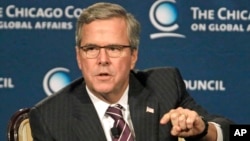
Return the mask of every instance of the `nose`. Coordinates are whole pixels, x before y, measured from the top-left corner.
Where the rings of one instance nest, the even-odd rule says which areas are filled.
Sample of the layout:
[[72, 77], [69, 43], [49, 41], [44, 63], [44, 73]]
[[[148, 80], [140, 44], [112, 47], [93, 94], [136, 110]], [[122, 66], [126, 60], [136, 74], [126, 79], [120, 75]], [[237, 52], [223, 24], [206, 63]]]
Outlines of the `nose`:
[[109, 64], [110, 63], [110, 59], [108, 55], [106, 50], [104, 49], [106, 48], [101, 48], [98, 56], [98, 64], [105, 65]]

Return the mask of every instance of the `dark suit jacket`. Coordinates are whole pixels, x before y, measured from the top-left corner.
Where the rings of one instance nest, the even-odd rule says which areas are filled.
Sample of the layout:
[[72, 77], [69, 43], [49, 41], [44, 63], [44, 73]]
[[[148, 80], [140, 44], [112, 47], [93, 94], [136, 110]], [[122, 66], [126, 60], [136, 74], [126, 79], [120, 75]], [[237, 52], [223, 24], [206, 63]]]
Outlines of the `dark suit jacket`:
[[[164, 141], [177, 140], [177, 138], [170, 135], [171, 124], [164, 125], [160, 125], [159, 121], [163, 114], [174, 108], [180, 107], [188, 108], [196, 111], [206, 119], [220, 124], [223, 130], [224, 140], [228, 140], [228, 126], [230, 121], [224, 118], [210, 115], [190, 97], [186, 90], [180, 74], [178, 70], [174, 68], [155, 68], [142, 71], [131, 71], [129, 86], [129, 96], [128, 100], [131, 116], [136, 137], [136, 141]], [[57, 93], [45, 99], [32, 108], [30, 115], [30, 122], [34, 141], [105, 141], [106, 138], [96, 111], [89, 97], [85, 88], [85, 82], [83, 78], [80, 78]], [[154, 112], [146, 112], [147, 107], [154, 109]]]

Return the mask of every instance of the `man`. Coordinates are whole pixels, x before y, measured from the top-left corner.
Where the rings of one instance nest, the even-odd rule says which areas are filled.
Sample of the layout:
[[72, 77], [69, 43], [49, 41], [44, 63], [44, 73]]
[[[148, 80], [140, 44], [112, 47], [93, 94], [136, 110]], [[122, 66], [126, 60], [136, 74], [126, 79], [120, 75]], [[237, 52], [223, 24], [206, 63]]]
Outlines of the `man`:
[[188, 140], [207, 140], [211, 141], [222, 140], [228, 140], [228, 127], [231, 121], [218, 116], [213, 116], [209, 114], [190, 97], [186, 90], [182, 79], [177, 69], [173, 68], [155, 68], [142, 71], [137, 71], [133, 70], [137, 60], [138, 54], [139, 36], [140, 28], [139, 24], [135, 18], [119, 5], [108, 3], [98, 3], [89, 7], [83, 11], [78, 20], [76, 32], [76, 55], [78, 66], [82, 73], [83, 77], [75, 81], [54, 95], [45, 99], [32, 108], [30, 115], [30, 122], [34, 141], [102, 141], [106, 140], [153, 141], [164, 141], [177, 140], [178, 137], [182, 137]]

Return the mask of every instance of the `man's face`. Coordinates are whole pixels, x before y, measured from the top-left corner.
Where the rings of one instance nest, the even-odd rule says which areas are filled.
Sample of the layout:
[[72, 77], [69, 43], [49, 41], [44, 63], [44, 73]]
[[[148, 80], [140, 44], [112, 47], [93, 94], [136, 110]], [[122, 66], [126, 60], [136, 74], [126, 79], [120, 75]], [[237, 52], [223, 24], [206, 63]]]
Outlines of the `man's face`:
[[[78, 65], [84, 76], [87, 85], [90, 90], [98, 97], [105, 100], [109, 101], [109, 97], [116, 97], [115, 101], [120, 98], [124, 91], [128, 85], [129, 81], [129, 73], [131, 69], [133, 69], [137, 60], [137, 50], [135, 50], [131, 53], [131, 48], [124, 48], [121, 53], [121, 56], [116, 58], [109, 57], [104, 48], [100, 49], [99, 55], [95, 58], [90, 59], [86, 57], [86, 55], [82, 49], [76, 48], [77, 59]], [[113, 18], [105, 20], [97, 20], [83, 26], [82, 31], [83, 37], [81, 42], [81, 46], [92, 45], [104, 46], [111, 45], [129, 45], [129, 43], [127, 31], [126, 24], [124, 20], [120, 18]]]

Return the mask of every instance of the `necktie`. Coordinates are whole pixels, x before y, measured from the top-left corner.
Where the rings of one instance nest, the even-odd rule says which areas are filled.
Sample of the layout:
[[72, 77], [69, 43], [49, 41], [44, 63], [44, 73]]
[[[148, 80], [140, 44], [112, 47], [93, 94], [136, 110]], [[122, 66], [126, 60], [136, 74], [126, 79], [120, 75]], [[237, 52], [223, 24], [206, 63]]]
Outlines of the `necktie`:
[[117, 104], [117, 105], [113, 107], [109, 107], [106, 112], [106, 114], [107, 114], [113, 118], [115, 122], [114, 123], [114, 128], [116, 128], [117, 129], [120, 136], [118, 137], [113, 137], [113, 141], [133, 141], [133, 138], [130, 130], [128, 125], [125, 122], [123, 118], [121, 110], [123, 107], [121, 105]]

